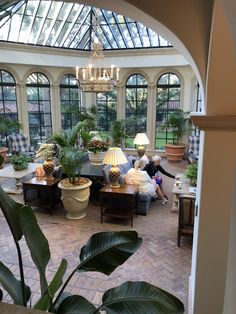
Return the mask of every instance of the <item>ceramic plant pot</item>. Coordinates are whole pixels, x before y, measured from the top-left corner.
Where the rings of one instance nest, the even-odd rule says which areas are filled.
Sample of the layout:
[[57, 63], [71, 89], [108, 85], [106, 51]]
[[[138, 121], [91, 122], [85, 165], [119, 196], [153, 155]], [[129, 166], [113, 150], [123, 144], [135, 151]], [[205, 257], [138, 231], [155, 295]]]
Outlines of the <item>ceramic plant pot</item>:
[[67, 212], [67, 216], [65, 216], [69, 219], [81, 219], [85, 217], [86, 215], [86, 210], [88, 206], [90, 194], [90, 187], [92, 183], [89, 179], [81, 177], [77, 185], [72, 185], [67, 178], [59, 182], [58, 186], [61, 190], [61, 198], [64, 207]]

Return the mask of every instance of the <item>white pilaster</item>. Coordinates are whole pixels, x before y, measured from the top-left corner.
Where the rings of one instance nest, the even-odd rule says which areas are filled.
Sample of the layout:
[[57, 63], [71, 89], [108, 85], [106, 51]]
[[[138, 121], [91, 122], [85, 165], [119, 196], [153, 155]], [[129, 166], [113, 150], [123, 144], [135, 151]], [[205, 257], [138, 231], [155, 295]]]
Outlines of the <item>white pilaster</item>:
[[26, 83], [24, 82], [20, 82], [16, 84], [17, 99], [18, 109], [19, 121], [22, 125], [22, 129], [19, 131], [27, 136], [29, 142], [29, 130], [28, 111], [27, 98]]
[[54, 82], [51, 86], [51, 107], [52, 125], [52, 133], [57, 132], [61, 129], [61, 106], [60, 93], [59, 84]]
[[148, 94], [147, 113], [147, 135], [150, 141], [150, 143], [147, 148], [149, 150], [154, 150], [155, 148], [155, 143], [156, 123], [156, 85], [155, 83], [151, 83], [148, 87]]

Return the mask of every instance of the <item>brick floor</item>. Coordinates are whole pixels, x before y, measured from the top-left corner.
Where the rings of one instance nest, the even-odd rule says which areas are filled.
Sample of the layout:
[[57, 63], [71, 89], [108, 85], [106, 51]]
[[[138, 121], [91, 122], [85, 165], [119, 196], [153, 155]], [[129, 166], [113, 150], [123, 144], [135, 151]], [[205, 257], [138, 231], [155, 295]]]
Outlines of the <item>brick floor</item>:
[[[142, 246], [125, 264], [121, 266], [108, 277], [98, 273], [86, 273], [76, 274], [68, 286], [67, 291], [85, 296], [88, 299], [96, 304], [99, 304], [104, 291], [121, 283], [128, 280], [144, 280], [170, 292], [182, 300], [185, 305], [187, 314], [188, 292], [188, 281], [190, 273], [191, 261], [191, 242], [188, 238], [184, 239], [183, 243], [179, 249], [176, 244], [177, 238], [177, 223], [178, 215], [170, 211], [173, 196], [171, 192], [174, 180], [163, 176], [164, 182], [164, 187], [169, 197], [169, 202], [167, 206], [162, 206], [158, 200], [152, 203], [147, 216], [142, 216], [134, 217], [134, 225], [133, 230], [136, 230], [143, 239]], [[93, 233], [101, 231], [120, 230], [130, 230], [130, 221], [124, 220], [106, 218], [103, 224], [100, 223], [100, 207], [90, 204], [88, 209], [86, 218], [79, 220], [69, 220], [65, 218], [65, 211], [61, 208], [57, 208], [51, 217], [45, 209], [34, 208], [39, 223], [43, 231], [49, 242], [51, 251], [51, 259], [47, 269], [48, 277], [51, 278], [54, 274], [63, 256], [68, 260], [69, 266], [69, 272], [74, 266], [78, 264], [80, 249]], [[17, 256], [10, 232], [1, 211], [0, 212], [0, 260], [10, 267], [13, 272], [18, 276]], [[23, 240], [22, 243], [23, 257], [25, 269], [26, 282], [31, 288], [33, 292], [33, 304], [39, 296], [39, 281], [38, 274], [31, 260], [30, 255]], [[184, 161], [178, 164], [172, 164], [163, 159], [162, 164], [166, 170], [174, 174], [182, 172], [186, 165]], [[10, 297], [4, 293], [4, 301], [11, 302]], [[22, 201], [22, 196], [14, 196], [18, 201]]]

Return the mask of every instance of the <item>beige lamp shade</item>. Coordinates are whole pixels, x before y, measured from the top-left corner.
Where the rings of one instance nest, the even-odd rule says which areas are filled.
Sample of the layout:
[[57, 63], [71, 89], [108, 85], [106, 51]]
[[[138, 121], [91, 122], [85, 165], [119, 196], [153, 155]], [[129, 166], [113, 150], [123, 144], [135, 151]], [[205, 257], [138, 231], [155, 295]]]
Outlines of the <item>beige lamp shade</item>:
[[103, 160], [103, 164], [107, 164], [114, 165], [114, 166], [126, 163], [127, 161], [126, 157], [121, 149], [122, 148], [113, 147], [111, 148], [109, 148]]
[[150, 143], [150, 142], [146, 134], [147, 133], [137, 133], [133, 142], [136, 145], [146, 145]]

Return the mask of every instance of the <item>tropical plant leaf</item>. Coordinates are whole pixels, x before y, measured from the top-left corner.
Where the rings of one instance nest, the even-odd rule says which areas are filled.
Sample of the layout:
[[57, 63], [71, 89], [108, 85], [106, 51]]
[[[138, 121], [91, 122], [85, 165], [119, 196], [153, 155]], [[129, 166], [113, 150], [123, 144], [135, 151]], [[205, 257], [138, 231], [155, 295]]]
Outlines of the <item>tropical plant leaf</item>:
[[[10, 269], [6, 266], [0, 261], [0, 282], [3, 287], [8, 293], [12, 298], [14, 302], [14, 304], [20, 305], [24, 305], [24, 303], [22, 297], [22, 286], [20, 281], [16, 279]], [[26, 284], [24, 289], [26, 302], [29, 300], [31, 293], [30, 289]], [[0, 299], [1, 301], [1, 297], [0, 295]]]
[[140, 247], [142, 240], [135, 231], [121, 231], [119, 232], [103, 232], [94, 234], [89, 240], [86, 244], [81, 250], [80, 257], [81, 263], [76, 270], [80, 271], [98, 271], [103, 273], [107, 275], [111, 274], [115, 268], [122, 264]]
[[72, 296], [72, 294], [68, 292], [63, 292], [58, 299], [54, 304], [54, 310], [57, 314], [57, 311], [60, 305], [67, 297]]
[[184, 313], [184, 306], [182, 302], [172, 295], [157, 287], [145, 282], [133, 282], [129, 281], [124, 283], [118, 287], [107, 290], [103, 296], [102, 305], [97, 309], [100, 310], [106, 311], [107, 314], [116, 314], [120, 313], [133, 314], [148, 314], [152, 313], [161, 314], [179, 314]]
[[19, 220], [19, 210], [25, 205], [15, 202], [7, 193], [6, 194], [0, 186], [0, 206], [8, 224], [13, 236], [15, 240], [15, 241], [19, 241], [22, 237], [23, 233], [22, 234], [22, 229]]
[[0, 167], [1, 167], [4, 161], [4, 158], [1, 154], [0, 156]]
[[49, 295], [47, 295], [47, 294], [40, 298], [38, 302], [35, 304], [34, 308], [37, 309], [44, 311], [48, 310], [50, 306], [50, 299], [52, 300], [54, 296], [57, 291], [61, 286], [63, 282], [62, 280], [67, 268], [67, 264], [68, 264], [66, 259], [62, 259], [61, 263], [48, 288]]
[[0, 288], [0, 301], [2, 301], [3, 297], [3, 292]]
[[68, 297], [62, 301], [56, 313], [59, 314], [92, 314], [96, 313], [96, 307], [92, 304], [85, 298], [81, 296], [77, 295], [73, 295], [73, 296]]
[[19, 217], [24, 236], [29, 249], [31, 254], [32, 259], [34, 262], [39, 272], [40, 277], [41, 295], [45, 295], [44, 294], [48, 287], [46, 278], [45, 273], [46, 267], [49, 261], [50, 257], [50, 252], [48, 242], [41, 230], [38, 224], [35, 216], [33, 212], [31, 207], [27, 206], [23, 206], [20, 210], [20, 214]]

